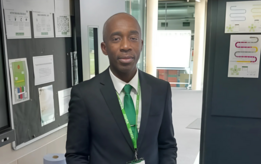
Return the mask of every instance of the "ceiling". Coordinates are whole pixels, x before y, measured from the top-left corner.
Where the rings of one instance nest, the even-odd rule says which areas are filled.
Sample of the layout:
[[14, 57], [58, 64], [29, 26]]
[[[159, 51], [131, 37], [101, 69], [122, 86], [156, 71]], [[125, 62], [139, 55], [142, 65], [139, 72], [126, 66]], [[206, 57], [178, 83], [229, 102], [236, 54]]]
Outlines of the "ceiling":
[[177, 0], [176, 2], [172, 3], [174, 2], [168, 3], [170, 2], [159, 2], [158, 13], [158, 19], [161, 20], [194, 20], [195, 6], [195, 2], [180, 2], [180, 0], [177, 4]]

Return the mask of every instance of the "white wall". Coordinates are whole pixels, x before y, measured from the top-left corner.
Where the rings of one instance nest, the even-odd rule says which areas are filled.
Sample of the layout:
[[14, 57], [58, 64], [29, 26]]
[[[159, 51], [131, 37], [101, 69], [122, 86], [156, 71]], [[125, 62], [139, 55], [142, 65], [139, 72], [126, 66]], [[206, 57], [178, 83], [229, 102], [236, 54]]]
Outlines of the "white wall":
[[81, 11], [81, 30], [82, 48], [83, 76], [83, 80], [88, 80], [90, 77], [90, 61], [88, 51], [89, 47], [88, 32], [88, 26], [98, 26], [98, 33], [99, 55], [99, 72], [103, 72], [109, 65], [109, 62], [108, 57], [103, 54], [100, 47], [100, 43], [103, 42], [102, 36], [103, 26], [105, 22], [108, 18], [114, 14], [121, 12], [125, 12], [125, 0], [82, 0], [80, 1]]

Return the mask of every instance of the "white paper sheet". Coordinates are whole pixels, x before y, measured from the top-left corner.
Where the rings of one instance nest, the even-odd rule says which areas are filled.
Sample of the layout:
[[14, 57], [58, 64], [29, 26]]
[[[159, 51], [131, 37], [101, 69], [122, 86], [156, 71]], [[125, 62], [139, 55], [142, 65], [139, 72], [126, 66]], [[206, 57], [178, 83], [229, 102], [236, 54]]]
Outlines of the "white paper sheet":
[[37, 38], [50, 38], [54, 37], [53, 19], [53, 17], [52, 13], [33, 12], [32, 15], [33, 15], [33, 19], [34, 37]]
[[47, 55], [45, 56], [37, 56], [33, 57], [34, 74], [35, 80], [35, 85], [45, 84], [46, 83], [53, 82], [55, 77], [54, 76], [54, 70], [53, 55]]
[[228, 73], [228, 77], [247, 78], [258, 78], [259, 74], [260, 60], [261, 38], [261, 35], [231, 35], [230, 48], [229, 64]]
[[40, 108], [41, 118], [41, 122], [42, 126], [46, 125], [54, 121], [55, 121], [55, 110], [54, 106], [53, 91], [53, 86], [51, 85], [44, 87], [38, 89], [39, 94]]
[[226, 16], [225, 33], [260, 33], [261, 31], [261, 1], [244, 1], [240, 2], [227, 2], [226, 11]]
[[31, 38], [31, 31], [30, 18], [29, 11], [8, 10], [3, 10], [5, 11], [5, 22], [7, 34], [7, 39], [14, 39], [27, 38]]
[[155, 61], [156, 67], [189, 67], [191, 48], [191, 31], [189, 30], [158, 30], [157, 33], [157, 57]]
[[21, 10], [36, 11], [45, 12], [54, 13], [54, 0], [3, 0], [4, 9], [16, 9]]
[[65, 114], [68, 113], [69, 103], [71, 96], [71, 88], [69, 88], [64, 90], [58, 91], [59, 106], [60, 116]]
[[71, 37], [71, 22], [70, 15], [62, 15], [57, 13], [56, 15], [55, 13], [55, 33], [56, 37]]
[[30, 98], [29, 79], [28, 68], [27, 63], [27, 59], [25, 58], [20, 58], [18, 59], [10, 59], [9, 62], [10, 76], [11, 80], [12, 94], [12, 100], [13, 104], [16, 104], [24, 102], [29, 100]]
[[55, 0], [55, 13], [57, 13], [65, 15], [70, 15], [70, 0]]

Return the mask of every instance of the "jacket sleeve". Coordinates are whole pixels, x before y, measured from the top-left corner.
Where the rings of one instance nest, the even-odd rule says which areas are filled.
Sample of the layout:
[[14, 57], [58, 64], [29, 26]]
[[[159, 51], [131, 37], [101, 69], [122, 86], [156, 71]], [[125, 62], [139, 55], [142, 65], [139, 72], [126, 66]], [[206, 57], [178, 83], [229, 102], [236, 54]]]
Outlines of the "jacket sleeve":
[[81, 94], [80, 96], [80, 92], [76, 89], [79, 89], [77, 87], [73, 87], [71, 93], [71, 99], [69, 105], [69, 118], [67, 134], [66, 151], [65, 157], [66, 157], [67, 164], [88, 164], [89, 162], [90, 148], [90, 135], [89, 120], [86, 107]]
[[174, 137], [174, 132], [172, 120], [172, 109], [171, 90], [170, 85], [168, 84], [166, 96], [165, 105], [163, 116], [158, 138], [158, 142], [159, 160], [159, 164], [176, 164], [177, 152], [177, 145], [176, 140]]

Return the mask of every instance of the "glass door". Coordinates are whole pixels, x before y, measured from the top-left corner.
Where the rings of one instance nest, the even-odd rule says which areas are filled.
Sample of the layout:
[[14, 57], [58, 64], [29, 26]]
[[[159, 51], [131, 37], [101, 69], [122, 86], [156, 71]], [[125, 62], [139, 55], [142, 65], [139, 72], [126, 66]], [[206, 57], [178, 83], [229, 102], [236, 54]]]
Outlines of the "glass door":
[[88, 28], [89, 38], [89, 51], [88, 51], [90, 59], [90, 78], [93, 78], [94, 76], [99, 74], [98, 55], [98, 28], [93, 26], [89, 26]]

